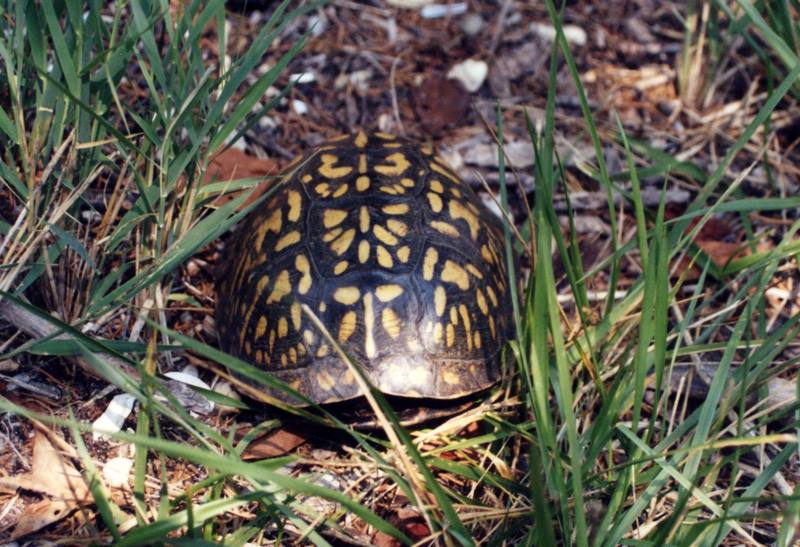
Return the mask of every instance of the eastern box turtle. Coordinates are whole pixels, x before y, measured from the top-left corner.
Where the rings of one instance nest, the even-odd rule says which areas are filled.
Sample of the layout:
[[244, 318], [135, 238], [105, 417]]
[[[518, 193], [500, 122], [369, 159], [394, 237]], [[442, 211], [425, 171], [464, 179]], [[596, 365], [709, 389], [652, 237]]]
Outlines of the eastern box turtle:
[[[369, 135], [361, 132], [328, 142], [294, 165], [265, 204], [252, 213], [231, 238], [225, 259], [227, 271], [218, 287], [217, 326], [222, 349], [268, 371], [315, 402], [327, 403], [357, 398], [361, 392], [352, 372], [301, 309], [306, 304], [365, 373], [370, 382], [385, 394], [417, 398], [454, 399], [486, 389], [499, 379], [500, 351], [513, 331], [501, 222], [431, 149], [380, 132]], [[264, 387], [269, 395], [289, 403], [298, 402], [282, 392]]]

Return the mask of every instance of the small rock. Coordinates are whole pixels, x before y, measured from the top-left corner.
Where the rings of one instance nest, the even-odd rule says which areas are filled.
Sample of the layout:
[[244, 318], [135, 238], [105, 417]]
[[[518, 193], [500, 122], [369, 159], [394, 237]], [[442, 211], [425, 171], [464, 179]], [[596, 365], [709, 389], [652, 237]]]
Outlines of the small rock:
[[[641, 189], [641, 195], [643, 203], [648, 207], [654, 207], [660, 204], [662, 194], [661, 189], [654, 186], [647, 186]], [[668, 189], [664, 192], [664, 198], [666, 203], [671, 204], [682, 204], [687, 203], [690, 197], [690, 193], [686, 190], [677, 187]]]
[[18, 363], [10, 359], [0, 361], [0, 372], [15, 372], [19, 367]]
[[315, 73], [311, 72], [303, 72], [301, 73], [297, 73], [291, 74], [289, 79], [297, 84], [307, 84], [316, 81]]
[[488, 74], [488, 66], [486, 62], [479, 60], [468, 59], [453, 66], [447, 74], [448, 79], [455, 79], [461, 82], [464, 87], [468, 92], [473, 93], [477, 91], [485, 81]]
[[315, 14], [311, 15], [308, 19], [308, 25], [312, 30], [312, 34], [318, 37], [325, 33], [329, 26], [329, 21], [323, 12], [322, 16]]
[[305, 102], [296, 99], [292, 101], [292, 106], [294, 111], [299, 115], [305, 115], [308, 111], [308, 107]]
[[416, 9], [433, 3], [433, 0], [386, 0], [387, 4], [391, 6], [409, 9]]
[[259, 119], [258, 123], [260, 127], [265, 129], [274, 128], [278, 126], [276, 121], [272, 117], [265, 115]]
[[[535, 157], [531, 143], [524, 141], [514, 141], [505, 144], [505, 152], [508, 164], [516, 168], [526, 168], [534, 165]], [[469, 164], [487, 167], [498, 167], [498, 157], [497, 146], [493, 144], [478, 144], [473, 147], [465, 154], [466, 162]]]
[[114, 457], [104, 464], [102, 474], [109, 487], [122, 487], [128, 485], [130, 472], [133, 465], [133, 460], [123, 457]]
[[[587, 37], [586, 33], [582, 28], [575, 25], [563, 25], [563, 31], [567, 42], [580, 46], [586, 45]], [[555, 27], [549, 24], [534, 22], [530, 24], [530, 30], [542, 39], [549, 41], [554, 41], [557, 34]]]
[[367, 92], [369, 88], [368, 82], [373, 76], [373, 71], [370, 69], [363, 69], [354, 71], [348, 74], [340, 74], [334, 81], [334, 88], [338, 90], [343, 89], [349, 85], [352, 85], [362, 94]]
[[655, 39], [648, 27], [641, 19], [633, 17], [626, 20], [625, 25], [629, 35], [640, 43], [651, 43], [655, 41]]
[[485, 26], [485, 22], [479, 13], [470, 13], [463, 18], [460, 25], [461, 30], [467, 37], [473, 38], [479, 34]]
[[461, 15], [467, 11], [467, 4], [462, 2], [461, 3], [443, 4], [431, 4], [423, 7], [420, 12], [421, 16], [426, 19], [433, 19], [452, 16]]

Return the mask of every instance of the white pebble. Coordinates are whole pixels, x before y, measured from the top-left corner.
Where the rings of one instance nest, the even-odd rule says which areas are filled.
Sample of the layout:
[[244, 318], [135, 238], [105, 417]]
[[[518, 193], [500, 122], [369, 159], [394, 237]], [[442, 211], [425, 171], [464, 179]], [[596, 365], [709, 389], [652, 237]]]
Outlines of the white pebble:
[[296, 99], [292, 101], [292, 106], [294, 111], [299, 115], [305, 115], [308, 111], [308, 107], [305, 102]]
[[290, 80], [298, 84], [305, 84], [314, 82], [316, 79], [314, 73], [310, 72], [305, 72], [301, 73], [295, 73], [290, 75]]
[[[586, 45], [587, 37], [586, 33], [582, 28], [575, 25], [563, 25], [563, 31], [567, 42], [580, 46]], [[534, 22], [530, 24], [530, 30], [544, 40], [551, 41], [555, 40], [556, 34], [556, 29], [552, 25]]]
[[133, 460], [123, 457], [114, 457], [104, 464], [102, 474], [109, 487], [121, 487], [126, 486], [129, 482], [129, 475], [133, 464]]
[[391, 6], [409, 9], [416, 9], [432, 3], [433, 0], [386, 0], [389, 5]]
[[488, 66], [486, 62], [479, 60], [468, 59], [455, 65], [448, 71], [447, 76], [450, 79], [455, 79], [461, 82], [468, 92], [473, 93], [479, 89], [484, 82], [488, 74]]
[[442, 18], [443, 17], [461, 15], [467, 11], [467, 4], [462, 2], [458, 3], [448, 4], [430, 4], [425, 6], [421, 9], [420, 13], [423, 18], [430, 19]]

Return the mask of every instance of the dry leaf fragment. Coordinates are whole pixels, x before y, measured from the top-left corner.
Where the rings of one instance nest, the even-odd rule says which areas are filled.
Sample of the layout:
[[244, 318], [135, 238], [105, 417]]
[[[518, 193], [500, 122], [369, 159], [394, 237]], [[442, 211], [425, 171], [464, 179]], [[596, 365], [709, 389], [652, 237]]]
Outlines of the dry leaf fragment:
[[214, 156], [210, 163], [206, 176], [207, 182], [219, 182], [247, 178], [255, 178], [275, 173], [277, 169], [276, 163], [269, 159], [261, 159], [247, 154], [241, 150], [231, 147]]
[[[272, 160], [258, 158], [249, 155], [241, 150], [231, 147], [218, 154], [211, 160], [206, 175], [206, 183], [231, 181], [239, 179], [264, 177], [277, 174], [278, 170], [278, 164]], [[274, 184], [274, 180], [265, 180], [253, 192], [241, 207], [245, 207], [250, 204]], [[221, 205], [233, 197], [233, 193], [215, 199], [216, 205]]]
[[77, 506], [61, 501], [46, 499], [26, 506], [17, 523], [11, 538], [13, 540], [20, 538], [37, 531], [69, 515]]
[[719, 268], [723, 268], [734, 259], [741, 258], [749, 254], [749, 249], [745, 244], [728, 242], [713, 240], [696, 240], [697, 245], [706, 253], [714, 264]]
[[80, 505], [92, 502], [92, 497], [81, 473], [67, 460], [63, 459], [44, 434], [36, 431], [33, 441], [33, 459], [30, 472], [22, 475], [0, 478], [0, 483], [6, 486], [33, 491], [48, 497], [42, 501], [26, 506], [18, 521], [12, 537], [14, 539], [24, 536], [65, 517]]
[[279, 429], [269, 434], [258, 438], [249, 444], [242, 454], [243, 460], [256, 460], [275, 457], [285, 455], [306, 442], [306, 438], [302, 436], [284, 429]]

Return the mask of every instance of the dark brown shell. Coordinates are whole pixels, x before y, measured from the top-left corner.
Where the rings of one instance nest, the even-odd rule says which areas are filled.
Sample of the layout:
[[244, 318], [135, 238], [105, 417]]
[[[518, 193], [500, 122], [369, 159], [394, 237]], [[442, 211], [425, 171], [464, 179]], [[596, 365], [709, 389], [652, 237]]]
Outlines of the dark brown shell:
[[[263, 207], [245, 220], [231, 239], [225, 260], [229, 267], [218, 288], [217, 326], [223, 350], [265, 369], [317, 403], [340, 401], [361, 395], [352, 372], [300, 308], [303, 303], [312, 310], [378, 389], [391, 395], [452, 399], [485, 389], [498, 380], [500, 352], [513, 330], [500, 222], [432, 150], [389, 135], [357, 133], [323, 145], [297, 165]], [[271, 396], [292, 403], [282, 392], [268, 390]]]

